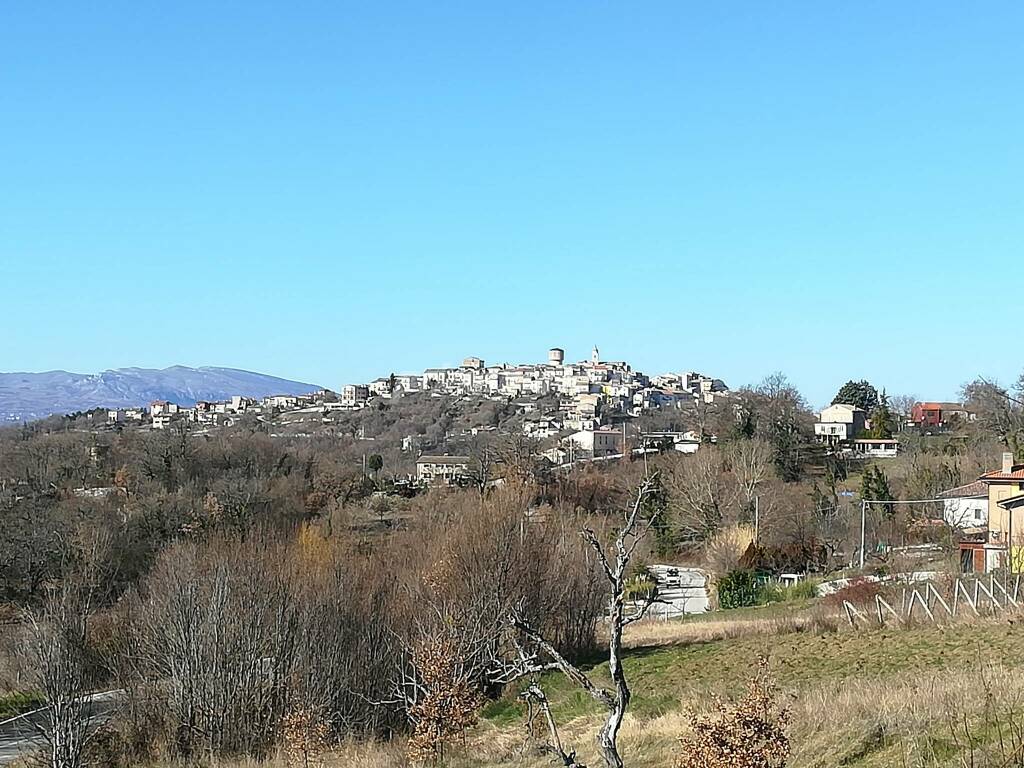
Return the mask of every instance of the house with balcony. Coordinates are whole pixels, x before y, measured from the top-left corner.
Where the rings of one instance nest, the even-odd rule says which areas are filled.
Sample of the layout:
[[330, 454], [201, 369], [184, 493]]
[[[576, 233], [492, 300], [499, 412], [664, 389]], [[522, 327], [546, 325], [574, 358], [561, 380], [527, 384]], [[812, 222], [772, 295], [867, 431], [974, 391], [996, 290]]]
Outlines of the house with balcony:
[[858, 435], [866, 429], [867, 421], [867, 412], [857, 406], [846, 404], [834, 404], [820, 412], [818, 421], [814, 426], [816, 440], [820, 443], [832, 446], [850, 442], [856, 439]]

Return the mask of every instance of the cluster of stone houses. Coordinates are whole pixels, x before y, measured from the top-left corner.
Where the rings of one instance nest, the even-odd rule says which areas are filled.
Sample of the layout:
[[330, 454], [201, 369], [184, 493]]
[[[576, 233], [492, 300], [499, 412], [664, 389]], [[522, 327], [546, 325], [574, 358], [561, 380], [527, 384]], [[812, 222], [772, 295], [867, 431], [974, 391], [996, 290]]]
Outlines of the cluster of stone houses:
[[[406, 374], [377, 379], [367, 384], [352, 384], [343, 388], [340, 401], [345, 407], [362, 408], [374, 397], [389, 398], [399, 393], [422, 392], [451, 396], [483, 396], [497, 399], [520, 398], [514, 402], [525, 415], [522, 425], [523, 433], [539, 439], [561, 437], [556, 463], [562, 463], [577, 454], [595, 458], [621, 454], [627, 441], [636, 439], [635, 429], [621, 426], [623, 421], [652, 409], [682, 407], [700, 401], [708, 403], [728, 394], [728, 389], [722, 380], [695, 372], [665, 374], [650, 378], [624, 362], [603, 361], [596, 346], [589, 360], [567, 364], [562, 348], [549, 349], [546, 362], [516, 365], [503, 364], [488, 366], [482, 358], [468, 356], [459, 367], [427, 369], [422, 375]], [[665, 435], [661, 438], [671, 440], [680, 451], [692, 452], [699, 441], [691, 435]], [[540, 408], [538, 400], [548, 397], [556, 400]]]
[[325, 390], [304, 395], [274, 395], [261, 398], [253, 398], [237, 395], [225, 401], [212, 401], [200, 400], [190, 407], [164, 400], [153, 400], [147, 408], [108, 409], [107, 420], [109, 424], [144, 423], [148, 420], [153, 429], [165, 429], [176, 422], [212, 426], [230, 426], [243, 414], [258, 415], [280, 411], [308, 408], [328, 410], [339, 405], [328, 399]]
[[488, 366], [482, 358], [468, 356], [459, 367], [426, 369], [422, 374], [405, 374], [379, 378], [367, 384], [353, 384], [342, 388], [341, 403], [358, 408], [375, 396], [388, 397], [397, 392], [430, 392], [447, 395], [476, 395], [508, 397], [556, 395], [573, 402], [575, 411], [581, 419], [593, 418], [600, 407], [620, 412], [636, 414], [645, 408], [692, 402], [700, 397], [709, 400], [728, 390], [721, 380], [695, 373], [661, 375], [652, 379], [623, 362], [603, 361], [596, 346], [589, 361], [566, 363], [564, 350], [555, 347], [548, 351], [547, 362], [516, 365], [502, 364]]

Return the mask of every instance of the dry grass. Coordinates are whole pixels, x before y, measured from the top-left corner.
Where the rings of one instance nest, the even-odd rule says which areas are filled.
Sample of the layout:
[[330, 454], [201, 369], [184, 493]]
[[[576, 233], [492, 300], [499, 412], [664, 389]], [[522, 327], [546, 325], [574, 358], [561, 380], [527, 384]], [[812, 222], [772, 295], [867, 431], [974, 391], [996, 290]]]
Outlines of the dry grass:
[[[836, 766], [922, 768], [1021, 765], [1006, 759], [1024, 728], [1024, 673], [1024, 636], [1015, 617], [968, 619], [946, 626], [918, 626], [855, 630], [826, 621], [818, 609], [781, 612], [777, 610], [736, 612], [735, 617], [638, 624], [629, 629], [627, 669], [634, 684], [634, 703], [620, 737], [629, 768], [664, 768], [671, 765], [693, 714], [710, 710], [712, 693], [729, 698], [741, 693], [760, 653], [769, 653], [790, 713], [791, 768], [832, 768]], [[446, 768], [502, 766], [509, 768], [548, 768], [552, 761], [527, 742], [521, 707], [510, 697], [485, 709], [483, 721], [469, 733], [465, 745], [450, 750]], [[593, 743], [601, 716], [591, 702], [556, 675], [545, 681], [565, 743], [577, 749], [584, 764], [601, 765]], [[390, 744], [346, 744], [325, 754], [321, 768], [406, 768], [405, 745], [400, 740]], [[259, 764], [249, 761], [215, 763], [211, 768], [291, 768], [282, 755]], [[592, 673], [600, 681], [606, 673], [600, 664]]]
[[727, 619], [696, 621], [642, 621], [627, 627], [623, 639], [625, 647], [632, 648], [714, 642], [733, 638], [763, 635], [774, 636], [797, 632], [814, 631], [834, 631], [838, 622], [838, 617], [815, 611], [802, 614], [764, 618]]

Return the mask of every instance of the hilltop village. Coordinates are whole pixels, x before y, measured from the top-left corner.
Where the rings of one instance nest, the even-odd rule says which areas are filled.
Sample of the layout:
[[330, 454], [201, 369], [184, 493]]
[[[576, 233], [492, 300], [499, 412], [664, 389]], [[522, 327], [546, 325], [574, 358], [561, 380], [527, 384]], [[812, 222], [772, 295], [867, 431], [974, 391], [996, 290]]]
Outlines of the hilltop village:
[[648, 442], [667, 443], [681, 452], [694, 452], [703, 440], [714, 438], [692, 429], [653, 428], [641, 418], [659, 412], [681, 412], [728, 401], [731, 392], [721, 379], [695, 372], [661, 374], [651, 377], [623, 361], [603, 361], [596, 346], [587, 360], [567, 363], [563, 349], [552, 348], [543, 363], [489, 365], [479, 357], [467, 357], [458, 367], [430, 368], [419, 374], [393, 374], [365, 383], [344, 385], [339, 392], [321, 390], [302, 395], [273, 395], [258, 399], [236, 396], [224, 401], [199, 401], [191, 406], [158, 399], [147, 407], [107, 409], [104, 422], [111, 428], [138, 427], [159, 430], [178, 428], [201, 434], [218, 428], [249, 424], [262, 426], [275, 436], [294, 437], [349, 432], [356, 440], [386, 442], [386, 438], [373, 430], [361, 414], [403, 409], [413, 412], [433, 410], [429, 401], [451, 403], [452, 409], [466, 416], [465, 422], [442, 431], [423, 429], [399, 436], [402, 452], [428, 457], [418, 462], [416, 474], [419, 481], [454, 480], [468, 462], [465, 452], [473, 438], [509, 431], [545, 443], [544, 455], [554, 465], [621, 455], [627, 442], [632, 447]]

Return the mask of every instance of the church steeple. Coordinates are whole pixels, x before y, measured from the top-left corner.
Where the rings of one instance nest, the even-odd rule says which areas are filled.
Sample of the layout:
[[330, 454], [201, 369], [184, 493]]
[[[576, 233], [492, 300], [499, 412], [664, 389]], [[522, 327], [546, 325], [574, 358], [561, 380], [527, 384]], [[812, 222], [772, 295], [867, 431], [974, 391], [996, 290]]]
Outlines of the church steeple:
[[600, 356], [598, 347], [596, 345], [593, 347], [591, 359], [592, 363], [596, 364], [600, 362]]

